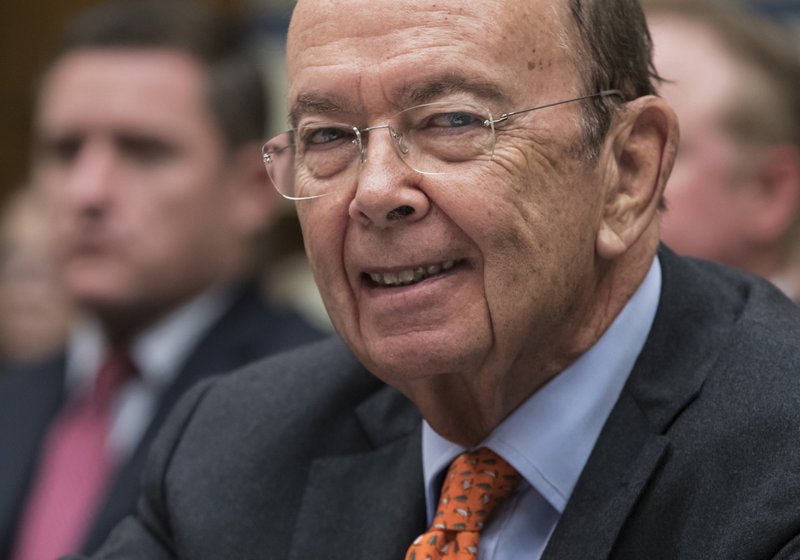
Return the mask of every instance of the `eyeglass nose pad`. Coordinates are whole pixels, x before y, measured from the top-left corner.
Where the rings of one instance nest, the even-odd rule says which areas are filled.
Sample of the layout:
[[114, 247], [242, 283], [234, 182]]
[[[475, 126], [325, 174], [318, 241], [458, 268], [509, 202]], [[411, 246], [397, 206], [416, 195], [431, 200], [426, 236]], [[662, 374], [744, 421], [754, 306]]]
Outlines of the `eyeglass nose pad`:
[[366, 162], [366, 155], [363, 144], [362, 140], [361, 131], [357, 127], [353, 127], [354, 137], [350, 142], [355, 146], [359, 153], [359, 163], [362, 165]]
[[405, 156], [409, 154], [410, 149], [407, 143], [404, 135], [398, 132], [393, 128], [390, 127], [390, 132], [397, 148], [401, 155]]

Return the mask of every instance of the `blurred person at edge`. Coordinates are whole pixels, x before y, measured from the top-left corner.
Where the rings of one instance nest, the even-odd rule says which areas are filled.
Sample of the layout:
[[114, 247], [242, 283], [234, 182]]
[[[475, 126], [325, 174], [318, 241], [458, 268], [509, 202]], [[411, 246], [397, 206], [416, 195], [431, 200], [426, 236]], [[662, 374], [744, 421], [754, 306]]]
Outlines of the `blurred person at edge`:
[[[800, 413], [800, 309], [762, 278], [709, 262], [678, 256], [660, 243], [661, 200], [678, 142], [677, 117], [656, 91], [649, 32], [638, 0], [297, 0], [287, 36], [288, 105], [292, 128], [265, 142], [264, 160], [279, 192], [295, 200], [311, 268], [340, 339], [333, 338], [202, 383], [185, 396], [153, 445], [136, 514], [121, 522], [94, 560], [326, 559], [633, 560], [798, 558], [800, 522]], [[508, 498], [489, 514], [497, 485]]]
[[[78, 550], [92, 552], [118, 520], [134, 510], [141, 470], [151, 439], [178, 396], [197, 380], [238, 367], [257, 358], [317, 338], [319, 334], [294, 312], [266, 304], [252, 276], [254, 245], [278, 199], [260, 160], [267, 109], [263, 82], [238, 33], [193, 3], [125, 0], [96, 5], [80, 15], [65, 29], [61, 45], [41, 81], [34, 121], [36, 145], [31, 179], [52, 205], [59, 270], [82, 316], [58, 358], [4, 376], [0, 381], [0, 558], [38, 559]], [[111, 355], [131, 373], [112, 398], [100, 454], [107, 482], [71, 500], [59, 499], [78, 490], [79, 480], [64, 481], [55, 459], [61, 421], [105, 382], [97, 372]]]
[[24, 187], [17, 190], [6, 203], [0, 223], [0, 360], [5, 368], [25, 363], [37, 362], [63, 346], [72, 314], [72, 305], [54, 266], [52, 226], [46, 203], [39, 189]]
[[750, 271], [770, 279], [795, 301], [800, 301], [800, 58], [788, 32], [772, 22], [764, 20], [730, 2], [707, 0], [644, 0], [644, 5], [653, 37], [655, 66], [667, 81], [660, 91], [676, 110], [681, 126], [681, 143], [675, 167], [665, 190], [667, 209], [662, 222], [662, 239], [678, 253], [709, 259]]

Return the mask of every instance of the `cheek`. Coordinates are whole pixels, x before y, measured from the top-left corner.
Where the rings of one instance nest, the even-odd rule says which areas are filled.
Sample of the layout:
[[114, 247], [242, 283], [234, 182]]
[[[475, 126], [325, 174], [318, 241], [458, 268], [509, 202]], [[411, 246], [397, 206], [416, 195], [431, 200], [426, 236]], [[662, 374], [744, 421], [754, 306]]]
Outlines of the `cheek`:
[[693, 197], [697, 203], [713, 205], [718, 203], [721, 197], [725, 196], [734, 174], [734, 170], [741, 155], [725, 135], [715, 127], [708, 131], [698, 132], [692, 129], [685, 132], [681, 140], [680, 150], [667, 186], [667, 194], [677, 200], [689, 203]]
[[224, 220], [224, 209], [219, 208], [219, 214], [215, 217], [218, 221], [209, 223], [212, 216], [209, 210], [212, 205], [211, 193], [204, 193], [198, 188], [191, 189], [187, 186], [178, 186], [162, 185], [161, 190], [155, 185], [147, 192], [135, 192], [126, 203], [129, 211], [120, 213], [127, 214], [130, 220], [129, 225], [133, 233], [140, 233], [142, 238], [151, 240], [155, 243], [159, 237], [161, 242], [167, 245], [191, 235], [198, 235], [205, 237], [216, 228], [220, 220]]
[[331, 315], [341, 315], [333, 312], [334, 307], [338, 308], [344, 305], [344, 299], [349, 298], [351, 293], [343, 264], [343, 249], [345, 241], [347, 218], [346, 202], [329, 197], [321, 199], [296, 202], [296, 207], [302, 230], [304, 245], [314, 277], [325, 304]]
[[336, 273], [331, 264], [332, 259], [335, 248], [330, 242], [330, 236], [325, 236], [325, 228], [318, 223], [307, 223], [302, 229], [305, 249], [314, 277], [324, 297], [331, 285], [331, 280]]
[[205, 254], [219, 258], [219, 246], [231, 234], [230, 201], [219, 168], [207, 169], [207, 175], [201, 176], [194, 170], [173, 170], [168, 173], [155, 174], [147, 181], [131, 185], [119, 214], [122, 220], [127, 219], [126, 234], [139, 240], [144, 250], [153, 256], [160, 255], [172, 255], [176, 262], [183, 258], [196, 260]]
[[550, 157], [545, 150], [506, 150], [495, 155], [494, 169], [482, 186], [484, 191], [483, 199], [492, 201], [483, 205], [485, 216], [482, 220], [472, 220], [476, 225], [471, 228], [479, 238], [483, 232], [492, 232], [487, 240], [486, 258], [496, 255], [516, 256], [522, 259], [508, 259], [513, 267], [523, 264], [526, 256], [537, 257], [550, 256], [579, 246], [592, 247], [602, 208], [599, 198], [598, 178], [590, 171], [566, 158]]
[[701, 247], [718, 243], [730, 234], [736, 232], [739, 212], [734, 183], [735, 153], [720, 146], [708, 146], [684, 153], [678, 160], [666, 189], [667, 211], [663, 220], [663, 238], [680, 251], [710, 257], [712, 249]]
[[675, 208], [676, 212], [687, 213], [695, 213], [701, 216], [720, 201], [720, 197], [724, 194], [723, 171], [716, 162], [694, 158], [686, 158], [677, 162], [665, 190], [665, 195], [670, 208]]
[[478, 245], [484, 260], [484, 281], [487, 302], [499, 346], [514, 341], [535, 324], [548, 324], [550, 318], [561, 316], [572, 303], [573, 287], [565, 285], [565, 278], [581, 278], [593, 263], [596, 229], [599, 218], [599, 206], [596, 202], [595, 180], [568, 163], [553, 164], [544, 157], [533, 155], [526, 159], [508, 151], [498, 161], [499, 165], [484, 183], [484, 189], [490, 193], [483, 198], [491, 203], [481, 205], [480, 210], [468, 219], [461, 220], [467, 233]]
[[[323, 274], [326, 268], [324, 264], [325, 259], [330, 257], [331, 250], [334, 245], [332, 231], [334, 222], [331, 217], [332, 213], [321, 207], [325, 202], [325, 199], [309, 200], [294, 202], [301, 228], [305, 248], [311, 265], [318, 273]], [[328, 231], [332, 235], [325, 235]]]
[[533, 301], [555, 297], [563, 286], [565, 279], [575, 277], [581, 269], [593, 265], [595, 240], [591, 230], [574, 223], [566, 217], [559, 223], [560, 213], [545, 214], [535, 209], [535, 211], [517, 213], [507, 222], [516, 226], [496, 231], [483, 252], [485, 261], [485, 279], [488, 303], [494, 315], [502, 306], [503, 314], [524, 315], [520, 310]]
[[50, 214], [48, 215], [53, 221], [56, 242], [63, 241], [63, 236], [66, 232], [69, 219], [70, 209], [70, 203], [67, 190], [64, 187], [65, 174], [52, 171], [37, 171], [34, 176], [32, 184], [42, 192], [46, 200]]

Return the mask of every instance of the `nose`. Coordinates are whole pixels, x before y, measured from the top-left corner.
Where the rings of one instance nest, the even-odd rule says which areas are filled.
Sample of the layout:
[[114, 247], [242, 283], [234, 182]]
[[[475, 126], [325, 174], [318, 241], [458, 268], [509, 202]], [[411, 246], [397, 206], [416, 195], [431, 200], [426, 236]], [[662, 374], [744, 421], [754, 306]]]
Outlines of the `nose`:
[[430, 210], [430, 200], [419, 185], [421, 175], [406, 164], [400, 156], [399, 147], [392, 135], [391, 129], [387, 128], [383, 130], [370, 130], [369, 141], [364, 148], [364, 159], [359, 172], [355, 194], [349, 206], [349, 213], [351, 218], [366, 225], [371, 224], [381, 227], [393, 227], [419, 220], [425, 217]]
[[112, 189], [114, 166], [114, 152], [112, 147], [106, 144], [98, 142], [87, 142], [82, 146], [80, 151], [72, 162], [65, 177], [65, 183], [62, 187], [66, 196], [73, 207], [83, 213], [95, 214], [101, 211], [109, 202]]

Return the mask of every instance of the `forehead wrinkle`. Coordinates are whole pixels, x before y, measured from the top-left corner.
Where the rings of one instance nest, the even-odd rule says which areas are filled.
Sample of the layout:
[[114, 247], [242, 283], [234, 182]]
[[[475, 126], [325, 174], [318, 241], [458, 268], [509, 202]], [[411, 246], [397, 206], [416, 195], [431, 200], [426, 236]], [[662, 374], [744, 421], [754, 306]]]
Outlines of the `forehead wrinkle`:
[[[453, 74], [441, 76], [427, 79], [417, 84], [405, 84], [398, 89], [394, 97], [399, 100], [398, 107], [403, 108], [424, 104], [450, 95], [461, 94], [469, 94], [487, 102], [507, 101], [508, 99], [499, 86], [489, 81], [479, 80]], [[302, 117], [309, 114], [357, 114], [358, 110], [352, 102], [346, 98], [338, 95], [306, 92], [298, 95], [291, 108], [289, 116], [291, 126], [295, 127]]]

